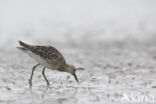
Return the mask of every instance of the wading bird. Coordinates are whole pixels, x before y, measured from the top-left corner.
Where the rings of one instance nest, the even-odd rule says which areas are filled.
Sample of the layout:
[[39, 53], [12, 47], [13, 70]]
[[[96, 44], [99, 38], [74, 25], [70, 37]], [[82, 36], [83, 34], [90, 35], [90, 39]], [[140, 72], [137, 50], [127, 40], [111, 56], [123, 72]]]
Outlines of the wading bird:
[[32, 80], [34, 72], [37, 66], [38, 67], [40, 65], [44, 66], [43, 71], [42, 69], [42, 73], [47, 84], [47, 86], [49, 86], [49, 82], [45, 75], [45, 68], [51, 69], [53, 70], [57, 70], [63, 72], [67, 72], [74, 76], [74, 77], [78, 83], [78, 79], [76, 75], [76, 69], [73, 65], [67, 64], [62, 54], [55, 48], [51, 46], [41, 46], [29, 45], [21, 41], [19, 41], [20, 47], [17, 47], [17, 48], [26, 53], [38, 62], [38, 64], [33, 67], [32, 70], [31, 76], [29, 80], [29, 84], [31, 88], [32, 84]]

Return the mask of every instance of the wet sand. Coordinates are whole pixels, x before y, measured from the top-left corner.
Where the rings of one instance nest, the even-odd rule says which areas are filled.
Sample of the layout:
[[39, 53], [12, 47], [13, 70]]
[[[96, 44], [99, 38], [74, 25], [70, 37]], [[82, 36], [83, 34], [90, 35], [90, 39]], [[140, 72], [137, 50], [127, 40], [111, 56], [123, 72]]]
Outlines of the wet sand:
[[[46, 87], [46, 83], [41, 73], [43, 67], [39, 67], [35, 72], [33, 80], [33, 85], [32, 89], [29, 89], [28, 81], [31, 72], [32, 66], [36, 64], [30, 57], [16, 49], [15, 47], [7, 47], [3, 51], [1, 48], [0, 61], [0, 104], [58, 104], [94, 104], [150, 104], [154, 104], [148, 101], [138, 102], [127, 101], [123, 100], [124, 94], [131, 95], [132, 93], [139, 96], [144, 95], [150, 99], [153, 95], [156, 102], [156, 74], [156, 52], [155, 41], [147, 41], [139, 42], [135, 40], [126, 40], [124, 41], [101, 41], [77, 43], [55, 43], [55, 47], [57, 47], [62, 52], [66, 59], [66, 61], [75, 65], [78, 67], [84, 67], [86, 70], [78, 70], [77, 73], [80, 83], [76, 83], [73, 77], [67, 73], [63, 73], [46, 69], [46, 73], [47, 77], [50, 81], [50, 87], [48, 88]], [[52, 44], [51, 42], [47, 44]]]

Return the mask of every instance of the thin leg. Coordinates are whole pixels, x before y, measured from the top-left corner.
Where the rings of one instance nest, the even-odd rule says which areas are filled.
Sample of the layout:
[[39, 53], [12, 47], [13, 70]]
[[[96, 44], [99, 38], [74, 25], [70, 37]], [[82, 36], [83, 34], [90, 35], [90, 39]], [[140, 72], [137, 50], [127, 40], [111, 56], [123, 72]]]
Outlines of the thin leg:
[[29, 84], [31, 88], [32, 85], [32, 80], [34, 72], [37, 66], [41, 65], [39, 64], [38, 64], [34, 66], [32, 70], [31, 76], [29, 80]]
[[42, 73], [44, 77], [45, 81], [46, 79], [47, 85], [48, 86], [49, 86], [49, 82], [46, 77], [44, 71], [45, 71], [45, 67], [44, 66]]

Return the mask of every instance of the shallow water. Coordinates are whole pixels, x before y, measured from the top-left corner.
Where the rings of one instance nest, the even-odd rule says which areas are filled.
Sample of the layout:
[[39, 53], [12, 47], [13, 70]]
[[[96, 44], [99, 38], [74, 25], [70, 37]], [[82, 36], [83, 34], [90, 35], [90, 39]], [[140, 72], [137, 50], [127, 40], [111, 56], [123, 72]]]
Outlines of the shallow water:
[[120, 42], [114, 42], [110, 43], [106, 42], [94, 43], [90, 43], [70, 45], [69, 44], [57, 45], [61, 50], [67, 61], [68, 62], [73, 64], [77, 67], [84, 67], [86, 70], [78, 70], [77, 73], [80, 82], [77, 84], [73, 77], [67, 73], [63, 73], [47, 69], [46, 72], [47, 77], [50, 81], [50, 87], [48, 88], [46, 87], [46, 83], [41, 73], [43, 67], [39, 67], [35, 72], [33, 79], [33, 86], [31, 90], [28, 84], [28, 80], [30, 76], [32, 66], [35, 65], [35, 61], [34, 61], [28, 56], [14, 48], [7, 49], [1, 50], [0, 69], [0, 104], [57, 104], [79, 104], [83, 103], [98, 104], [132, 104], [130, 103], [139, 104], [139, 103], [144, 104], [149, 103], [149, 101], [137, 102], [128, 101], [122, 100], [125, 94], [130, 96], [133, 92], [136, 95], [140, 96], [144, 95], [148, 97], [149, 100], [151, 96], [156, 97], [156, 88], [155, 90], [156, 83], [155, 78], [156, 66], [155, 55], [156, 49], [154, 46], [154, 42], [144, 43], [138, 43], [134, 41], [130, 42], [124, 41], [122, 46]]

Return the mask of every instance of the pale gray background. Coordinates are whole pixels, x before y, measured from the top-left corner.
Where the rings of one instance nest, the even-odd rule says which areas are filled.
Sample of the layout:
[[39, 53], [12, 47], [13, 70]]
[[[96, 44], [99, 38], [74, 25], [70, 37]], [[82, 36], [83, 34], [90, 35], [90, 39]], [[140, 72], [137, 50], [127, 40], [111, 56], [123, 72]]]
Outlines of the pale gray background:
[[[123, 92], [130, 96], [132, 93], [137, 94], [144, 95], [147, 97], [154, 96], [156, 101], [156, 88], [155, 90], [156, 82], [156, 44], [155, 40], [156, 36], [156, 0], [0, 0], [0, 104], [80, 104], [131, 104], [132, 102], [120, 101], [123, 97]], [[83, 67], [86, 69], [77, 71], [77, 75], [81, 84], [77, 84], [73, 77], [66, 73], [61, 73], [47, 69], [46, 74], [51, 83], [50, 88], [46, 91], [46, 84], [41, 74], [42, 66], [36, 70], [33, 82], [33, 90], [29, 89], [28, 84], [28, 80], [30, 76], [32, 66], [37, 63], [23, 53], [16, 49], [18, 45], [18, 40], [21, 40], [30, 44], [44, 44], [51, 45], [60, 50], [65, 57], [67, 62], [73, 64], [77, 67]], [[143, 101], [141, 104], [149, 104], [151, 103]], [[132, 104], [140, 104], [135, 102]]]
[[[52, 41], [63, 41], [68, 40], [68, 38], [76, 40], [80, 40], [84, 38], [90, 40], [101, 40], [114, 39], [121, 40], [127, 38], [132, 38], [143, 39], [148, 38], [155, 34], [156, 20], [155, 22], [156, 14], [156, 6], [155, 8], [156, 0], [95, 0], [52, 0], [0, 0], [0, 28], [1, 42], [9, 39], [13, 40], [24, 39], [29, 41], [33, 38], [41, 40], [48, 39]], [[16, 38], [18, 35], [18, 39]]]

